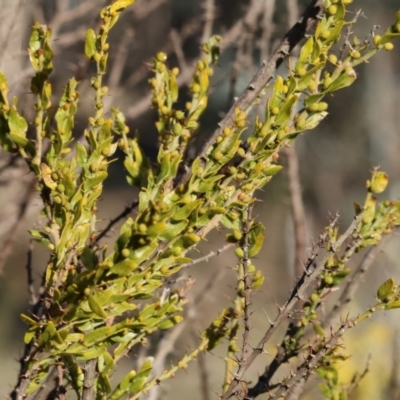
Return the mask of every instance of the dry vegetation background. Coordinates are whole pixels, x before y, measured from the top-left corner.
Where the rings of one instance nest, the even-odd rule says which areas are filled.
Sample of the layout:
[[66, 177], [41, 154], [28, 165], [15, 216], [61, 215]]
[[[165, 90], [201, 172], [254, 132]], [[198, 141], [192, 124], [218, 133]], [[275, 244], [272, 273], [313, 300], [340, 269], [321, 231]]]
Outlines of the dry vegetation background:
[[[213, 131], [219, 119], [231, 104], [233, 97], [243, 89], [257, 68], [308, 2], [304, 0], [136, 0], [135, 5], [126, 11], [111, 35], [110, 67], [106, 85], [110, 88], [107, 106], [119, 107], [125, 114], [132, 130], [139, 129], [141, 142], [147, 153], [154, 156], [156, 149], [156, 134], [147, 81], [150, 75], [148, 63], [156, 52], [165, 51], [170, 57], [170, 64], [179, 66], [183, 95], [202, 42], [213, 32], [224, 36], [223, 52], [214, 77], [209, 109], [203, 119], [200, 135]], [[387, 197], [394, 199], [400, 196], [400, 49], [397, 42], [392, 53], [381, 53], [359, 69], [358, 79], [353, 86], [328, 99], [330, 115], [317, 128], [296, 141], [307, 228], [305, 236], [308, 247], [317, 238], [329, 215], [339, 212], [344, 226], [353, 216], [353, 203], [364, 199], [364, 184], [372, 167], [378, 165], [391, 176]], [[76, 136], [81, 136], [94, 103], [88, 81], [93, 72], [82, 53], [85, 30], [98, 24], [97, 16], [105, 1], [76, 0], [0, 0], [0, 68], [7, 76], [13, 95], [17, 95], [28, 119], [33, 115], [29, 83], [32, 72], [26, 50], [31, 27], [34, 21], [49, 24], [53, 30], [53, 47], [56, 54], [52, 79], [55, 100], [69, 77], [73, 75], [80, 80], [81, 106], [77, 119]], [[0, 398], [9, 394], [9, 385], [15, 382], [25, 327], [18, 316], [28, 308], [29, 296], [25, 266], [29, 240], [27, 229], [39, 222], [40, 203], [33, 190], [32, 179], [19, 161], [0, 154]], [[286, 168], [266, 187], [256, 211], [267, 228], [265, 246], [255, 262], [265, 273], [267, 282], [255, 298], [252, 335], [255, 342], [266, 323], [266, 313], [275, 314], [274, 303], [284, 301], [297, 274], [296, 270], [291, 199]], [[371, 371], [357, 394], [360, 399], [383, 399], [381, 387], [396, 376], [394, 365], [400, 360], [400, 345], [395, 341], [399, 334], [399, 313], [393, 312], [387, 315], [378, 315], [347, 335], [348, 347], [354, 355], [343, 370], [344, 380], [352, 367], [361, 371], [371, 353]], [[189, 324], [180, 326], [165, 342], [163, 357], [177, 358], [193, 344], [197, 334], [217, 315], [217, 310], [229, 302], [230, 284], [234, 278], [230, 268], [235, 262], [234, 255], [226, 253], [205, 263], [193, 266], [189, 273], [195, 281]], [[210, 398], [215, 398], [213, 390], [218, 391], [223, 369], [222, 350], [201, 360], [200, 366], [191, 365], [186, 376], [183, 372], [162, 388], [161, 398], [185, 399], [189, 394], [192, 400], [205, 399], [199, 382], [209, 385]], [[353, 308], [372, 304], [377, 285], [390, 276], [399, 278], [398, 262], [400, 255], [399, 237], [394, 235], [367, 275], [362, 292], [357, 295]], [[123, 165], [115, 162], [100, 205], [100, 214], [104, 225], [135, 198], [135, 193], [125, 182]], [[370, 32], [374, 25], [385, 27], [390, 24], [399, 5], [398, 0], [354, 0], [353, 9], [362, 6], [363, 12], [357, 27], [361, 39]], [[46, 252], [36, 246], [33, 253], [34, 285], [38, 283], [47, 258]], [[214, 232], [204, 246], [204, 254], [223, 245], [224, 232]], [[269, 358], [266, 354], [252, 369], [255, 379]], [[318, 398], [311, 388], [307, 398]], [[126, 361], [126, 365], [133, 363], [139, 354]], [[279, 73], [285, 74], [288, 67], [282, 66]], [[287, 156], [282, 155], [282, 164], [287, 165]]]

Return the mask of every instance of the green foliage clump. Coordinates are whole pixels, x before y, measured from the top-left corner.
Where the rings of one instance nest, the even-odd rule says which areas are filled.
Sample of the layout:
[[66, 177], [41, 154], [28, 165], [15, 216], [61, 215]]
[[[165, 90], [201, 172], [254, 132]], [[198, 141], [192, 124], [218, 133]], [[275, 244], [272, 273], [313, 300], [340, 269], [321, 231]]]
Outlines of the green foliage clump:
[[[153, 60], [151, 86], [160, 146], [155, 167], [140, 148], [137, 135], [130, 135], [123, 113], [113, 108], [110, 118], [105, 114], [103, 100], [109, 91], [103, 84], [109, 52], [108, 35], [121, 13], [134, 0], [119, 0], [102, 10], [100, 31], [87, 30], [84, 53], [97, 66], [97, 74], [90, 80], [95, 96], [94, 112], [84, 132], [85, 144], [74, 139], [73, 130], [79, 99], [78, 84], [73, 78], [69, 81], [56, 109], [52, 107], [49, 77], [52, 70], [51, 29], [35, 23], [29, 43], [29, 55], [35, 74], [31, 81], [31, 92], [36, 96], [35, 139], [27, 138], [28, 121], [18, 112], [16, 97], [9, 103], [6, 77], [0, 73], [0, 143], [4, 150], [20, 154], [36, 177], [46, 223], [42, 229], [31, 230], [32, 237], [50, 250], [51, 258], [46, 268], [43, 294], [36, 315], [21, 317], [29, 326], [25, 336], [26, 351], [19, 384], [25, 395], [35, 392], [54, 366], [63, 365], [66, 379], [80, 399], [85, 388], [86, 370], [93, 359], [96, 364], [95, 391], [97, 398], [115, 400], [125, 397], [136, 399], [153, 386], [182, 369], [202, 351], [214, 349], [223, 338], [229, 341], [223, 398], [228, 398], [248, 367], [249, 358], [238, 340], [243, 318], [246, 336], [251, 293], [263, 284], [264, 276], [251, 262], [263, 245], [264, 227], [250, 216], [256, 191], [266, 185], [283, 167], [279, 164], [279, 151], [306, 130], [315, 128], [327, 116], [328, 102], [321, 101], [329, 95], [354, 83], [357, 77], [355, 68], [382, 49], [392, 50], [391, 40], [400, 35], [399, 19], [381, 36], [376, 35], [371, 43], [354, 39], [349, 52], [338, 57], [331, 48], [339, 39], [344, 27], [353, 21], [345, 21], [347, 0], [326, 1], [326, 7], [315, 31], [302, 46], [299, 58], [287, 77], [277, 76], [263, 116], [255, 121], [253, 132], [245, 139], [243, 133], [249, 125], [247, 111], [236, 107], [234, 122], [224, 128], [202, 155], [186, 166], [184, 156], [199, 129], [201, 116], [207, 108], [208, 94], [214, 64], [218, 61], [220, 37], [215, 36], [202, 46], [203, 56], [196, 64], [189, 88], [191, 98], [184, 109], [175, 109], [179, 96], [177, 68], [169, 69], [166, 54], [158, 53]], [[144, 343], [153, 332], [172, 328], [181, 321], [186, 298], [178, 291], [158, 295], [167, 278], [178, 273], [193, 260], [187, 254], [212, 230], [221, 225], [230, 230], [226, 240], [236, 246], [237, 266], [237, 288], [232, 307], [222, 311], [201, 336], [201, 345], [160, 376], [151, 377], [152, 361], [146, 358], [139, 371], [131, 371], [114, 387], [110, 380], [118, 362], [137, 344]], [[353, 253], [376, 244], [400, 222], [399, 202], [377, 202], [373, 195], [382, 192], [387, 184], [387, 175], [374, 169], [364, 206], [356, 206], [357, 220], [350, 245], [340, 254], [340, 237], [336, 224], [328, 227], [323, 242], [328, 253], [320, 269], [309, 270], [286, 305], [288, 311], [309, 285], [308, 276], [315, 276], [317, 284], [303, 308], [299, 322], [291, 325], [282, 344], [282, 362], [304, 354], [306, 327], [313, 325], [317, 339], [312, 350], [317, 354], [329, 341], [322, 321], [318, 321], [318, 307], [327, 291], [341, 284], [350, 272], [347, 263]], [[136, 217], [126, 219], [110, 254], [106, 245], [100, 245], [96, 225], [97, 201], [102, 192], [112, 158], [118, 148], [123, 151], [128, 183], [140, 190]], [[335, 366], [337, 358], [335, 344], [314, 367], [326, 382], [322, 389], [326, 398], [335, 398], [338, 391]], [[399, 287], [390, 279], [379, 288], [376, 306], [354, 320], [354, 325], [378, 309], [387, 310], [399, 307]], [[188, 180], [179, 178], [181, 167], [190, 171]], [[256, 350], [261, 351], [268, 337], [268, 333]]]

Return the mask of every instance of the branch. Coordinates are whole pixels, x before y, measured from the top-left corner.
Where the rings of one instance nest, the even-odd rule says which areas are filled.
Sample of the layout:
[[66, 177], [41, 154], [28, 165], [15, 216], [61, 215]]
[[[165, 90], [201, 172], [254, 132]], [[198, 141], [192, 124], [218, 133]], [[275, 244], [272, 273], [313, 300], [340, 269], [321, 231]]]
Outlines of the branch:
[[96, 396], [95, 389], [94, 381], [96, 376], [96, 371], [97, 359], [91, 359], [85, 363], [85, 364], [82, 368], [84, 376], [82, 395], [82, 400], [94, 400]]
[[306, 227], [306, 221], [304, 205], [302, 197], [299, 170], [298, 158], [294, 147], [288, 147], [283, 149], [283, 151], [286, 156], [288, 164], [287, 174], [289, 182], [289, 186], [293, 218], [295, 242], [295, 258], [294, 262], [295, 272], [295, 276], [300, 276], [303, 271], [303, 260], [307, 260], [306, 253], [306, 238], [307, 234]]
[[[277, 391], [273, 395], [269, 397], [269, 400], [279, 399], [287, 393], [296, 383], [305, 378], [311, 375], [320, 364], [323, 360], [327, 353], [331, 351], [335, 347], [346, 331], [346, 330], [352, 326], [352, 321], [343, 322], [339, 328], [316, 354], [310, 354], [308, 358], [296, 371], [289, 379], [281, 383]], [[249, 400], [256, 398], [254, 397], [250, 397]]]
[[208, 262], [210, 258], [221, 255], [223, 253], [234, 246], [236, 244], [232, 243], [230, 243], [217, 250], [209, 252], [208, 254], [204, 256], [182, 265], [182, 268], [192, 266], [199, 263], [204, 262]]
[[124, 211], [120, 213], [120, 214], [110, 221], [104, 230], [95, 238], [94, 243], [98, 243], [101, 239], [109, 233], [113, 226], [126, 217], [138, 206], [139, 202], [137, 201], [133, 201], [132, 203], [125, 207]]
[[275, 74], [278, 68], [288, 56], [296, 45], [314, 28], [323, 9], [324, 0], [313, 0], [306, 10], [301, 18], [286, 34], [278, 47], [268, 62], [264, 62], [246, 89], [233, 105], [224, 118], [220, 121], [219, 126], [207, 141], [203, 145], [199, 147], [188, 146], [175, 183], [176, 186], [182, 182], [186, 182], [190, 175], [190, 168], [195, 158], [205, 156], [207, 150], [214, 144], [216, 137], [220, 136], [225, 127], [232, 128], [235, 118], [235, 110], [239, 109], [243, 111], [248, 111], [254, 101], [258, 98], [262, 91]]
[[[288, 316], [294, 307], [298, 300], [302, 298], [305, 294], [306, 290], [310, 285], [318, 276], [323, 270], [327, 261], [343, 243], [344, 241], [354, 233], [361, 219], [362, 215], [360, 213], [353, 221], [343, 235], [341, 235], [337, 241], [331, 245], [330, 249], [326, 252], [324, 256], [314, 268], [315, 258], [310, 258], [306, 266], [306, 269], [303, 275], [300, 279], [290, 295], [286, 303], [279, 309], [279, 313], [255, 348], [245, 361], [238, 369], [228, 389], [221, 398], [221, 400], [226, 400], [230, 398], [236, 387], [242, 379], [244, 374], [257, 357], [259, 355], [264, 352], [264, 346], [270, 339], [280, 325]], [[336, 224], [338, 217], [336, 217], [331, 224]]]
[[249, 255], [249, 250], [250, 246], [249, 237], [252, 219], [252, 206], [249, 206], [247, 212], [247, 217], [245, 222], [244, 222], [242, 231], [243, 233], [243, 244], [244, 256], [242, 260], [244, 277], [243, 279], [244, 287], [243, 300], [244, 298], [243, 311], [243, 332], [242, 347], [239, 361], [239, 365], [245, 362], [248, 351], [248, 347], [250, 346], [250, 327], [251, 305], [251, 299], [252, 283], [251, 279], [249, 275], [249, 266], [251, 265], [251, 261]]

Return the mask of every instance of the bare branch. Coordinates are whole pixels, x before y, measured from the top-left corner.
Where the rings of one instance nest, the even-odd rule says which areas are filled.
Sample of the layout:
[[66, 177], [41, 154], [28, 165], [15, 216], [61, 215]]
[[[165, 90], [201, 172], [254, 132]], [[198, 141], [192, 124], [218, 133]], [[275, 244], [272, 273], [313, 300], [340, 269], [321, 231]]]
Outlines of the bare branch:
[[307, 236], [305, 211], [302, 197], [299, 170], [299, 165], [295, 147], [287, 147], [282, 150], [286, 157], [288, 163], [287, 174], [289, 182], [289, 186], [291, 201], [293, 219], [295, 242], [295, 258], [294, 262], [295, 272], [295, 276], [300, 276], [303, 272], [303, 260], [307, 260], [306, 251], [306, 240]]
[[[306, 266], [306, 270], [293, 290], [285, 304], [281, 307], [278, 315], [275, 319], [273, 323], [268, 329], [253, 351], [246, 359], [245, 363], [240, 365], [231, 384], [228, 389], [221, 398], [221, 400], [226, 400], [233, 394], [236, 387], [243, 377], [244, 374], [257, 357], [259, 355], [264, 351], [264, 346], [270, 339], [280, 325], [287, 317], [294, 307], [298, 299], [302, 298], [305, 294], [306, 290], [310, 285], [323, 270], [327, 261], [343, 243], [348, 238], [354, 233], [357, 228], [358, 224], [361, 219], [362, 215], [358, 215], [347, 229], [331, 247], [313, 269], [314, 260], [311, 260], [311, 264]], [[336, 217], [332, 223], [336, 223], [338, 217]]]
[[195, 259], [188, 263], [183, 265], [182, 268], [192, 266], [199, 263], [204, 262], [208, 262], [210, 258], [221, 255], [223, 253], [234, 246], [234, 244], [230, 243], [217, 250], [209, 252], [208, 254], [202, 257]]

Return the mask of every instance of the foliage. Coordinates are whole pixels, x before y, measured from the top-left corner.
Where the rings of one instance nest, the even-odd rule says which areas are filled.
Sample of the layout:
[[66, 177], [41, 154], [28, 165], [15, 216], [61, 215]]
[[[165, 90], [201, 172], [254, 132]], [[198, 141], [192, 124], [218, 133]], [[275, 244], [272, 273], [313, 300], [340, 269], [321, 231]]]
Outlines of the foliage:
[[[251, 210], [256, 200], [255, 192], [265, 186], [280, 170], [279, 151], [306, 130], [315, 128], [327, 115], [328, 103], [321, 101], [327, 96], [352, 84], [358, 78], [355, 68], [382, 49], [390, 51], [393, 47], [391, 40], [400, 35], [400, 14], [383, 36], [375, 35], [371, 42], [356, 39], [338, 58], [332, 51], [345, 26], [355, 22], [345, 20], [347, 0], [325, 0], [326, 8], [314, 34], [305, 41], [297, 61], [286, 78], [277, 75], [263, 118], [256, 119], [253, 132], [244, 139], [243, 133], [249, 125], [247, 111], [236, 108], [234, 124], [224, 128], [204, 156], [196, 158], [189, 167], [182, 158], [199, 129], [200, 119], [206, 108], [213, 66], [218, 60], [220, 37], [215, 36], [202, 46], [203, 56], [196, 64], [190, 86], [191, 99], [183, 110], [176, 108], [179, 92], [177, 82], [178, 68], [168, 69], [166, 54], [160, 53], [153, 59], [151, 85], [160, 143], [156, 166], [152, 165], [140, 147], [137, 135], [130, 135], [123, 113], [114, 108], [110, 119], [104, 112], [103, 98], [109, 90], [103, 84], [109, 52], [108, 34], [122, 12], [134, 0], [119, 0], [102, 10], [100, 31], [87, 30], [84, 53], [97, 66], [97, 74], [90, 80], [95, 96], [94, 112], [84, 133], [85, 144], [73, 139], [74, 119], [79, 103], [78, 81], [70, 79], [56, 109], [52, 106], [49, 76], [52, 70], [51, 29], [35, 23], [29, 43], [29, 55], [35, 74], [31, 81], [31, 92], [36, 96], [35, 139], [27, 138], [28, 122], [17, 110], [18, 98], [9, 101], [6, 77], [0, 74], [0, 143], [5, 150], [20, 154], [36, 177], [46, 221], [44, 228], [30, 231], [32, 238], [49, 249], [51, 255], [44, 277], [44, 292], [33, 314], [20, 316], [29, 326], [24, 338], [26, 346], [20, 377], [13, 396], [25, 396], [35, 392], [54, 366], [63, 366], [67, 389], [72, 388], [81, 399], [87, 388], [90, 363], [95, 360], [94, 392], [97, 398], [119, 399], [125, 397], [136, 399], [153, 386], [170, 377], [204, 350], [212, 351], [224, 338], [229, 341], [223, 399], [231, 395], [254, 357], [261, 352], [273, 331], [269, 330], [252, 355], [247, 356], [251, 295], [263, 283], [264, 277], [251, 261], [263, 246], [264, 227], [252, 217]], [[369, 182], [365, 204], [357, 207], [354, 227], [341, 237], [335, 219], [321, 236], [320, 247], [326, 247], [326, 255], [319, 268], [313, 268], [315, 256], [270, 330], [279, 325], [313, 280], [317, 283], [301, 311], [301, 318], [290, 324], [278, 352], [281, 364], [271, 365], [265, 379], [249, 392], [253, 398], [266, 391], [275, 390], [274, 399], [288, 391], [292, 377], [278, 384], [269, 382], [278, 366], [296, 357], [304, 378], [316, 371], [325, 383], [320, 388], [327, 399], [345, 398], [347, 390], [338, 384], [336, 365], [344, 357], [338, 353], [338, 336], [328, 334], [317, 312], [322, 300], [351, 273], [347, 265], [352, 254], [377, 244], [400, 223], [400, 202], [378, 201], [373, 195], [383, 192], [388, 182], [386, 174], [375, 169]], [[222, 226], [230, 230], [226, 240], [236, 246], [237, 266], [237, 294], [230, 309], [223, 310], [203, 333], [199, 347], [159, 376], [152, 376], [152, 359], [146, 359], [139, 371], [130, 371], [116, 386], [110, 382], [117, 363], [136, 345], [145, 343], [154, 331], [171, 329], [183, 319], [182, 312], [187, 300], [180, 290], [160, 294], [167, 278], [178, 273], [193, 260], [187, 255], [211, 230]], [[96, 224], [97, 204], [113, 156], [118, 148], [123, 151], [128, 183], [140, 189], [136, 218], [126, 218], [112, 252], [100, 244]], [[360, 322], [377, 310], [389, 310], [400, 306], [400, 288], [390, 279], [378, 288], [376, 305], [357, 317], [340, 326], [339, 333]], [[181, 166], [192, 169], [188, 180], [178, 177]], [[305, 335], [311, 325], [316, 333], [311, 340]], [[347, 248], [340, 252], [340, 245], [348, 238]], [[237, 339], [243, 329], [243, 341]]]

